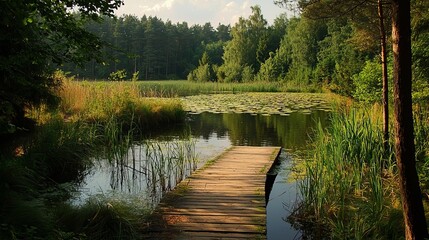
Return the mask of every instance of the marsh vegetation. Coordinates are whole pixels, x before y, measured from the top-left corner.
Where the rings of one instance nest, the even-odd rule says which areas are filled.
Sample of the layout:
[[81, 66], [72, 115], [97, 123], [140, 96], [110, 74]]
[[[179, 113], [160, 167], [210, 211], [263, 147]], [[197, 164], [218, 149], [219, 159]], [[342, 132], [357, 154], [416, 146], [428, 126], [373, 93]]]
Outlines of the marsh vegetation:
[[[205, 161], [198, 160], [209, 159], [230, 145], [280, 145], [295, 157], [292, 174], [299, 177], [300, 198], [288, 219], [307, 238], [362, 239], [401, 239], [404, 234], [411, 239], [415, 233], [422, 238], [428, 235], [420, 202], [428, 206], [429, 178], [429, 121], [427, 100], [429, 95], [428, 28], [427, 1], [377, 1], [362, 1], [349, 12], [343, 13], [357, 1], [342, 1], [334, 6], [328, 1], [298, 1], [302, 15], [290, 18], [281, 14], [271, 26], [264, 18], [259, 6], [251, 6], [252, 15], [240, 18], [233, 27], [220, 24], [215, 30], [210, 24], [189, 26], [186, 22], [173, 24], [152, 16], [124, 16], [114, 19], [113, 12], [122, 4], [121, 0], [52, 2], [23, 0], [0, 0], [0, 8], [5, 9], [0, 25], [1, 38], [0, 101], [0, 239], [138, 239], [147, 217], [164, 193]], [[389, 98], [387, 73], [394, 76], [395, 97]], [[384, 42], [380, 53], [378, 39], [389, 33], [392, 26], [393, 41]], [[403, 196], [409, 182], [413, 182], [413, 201]], [[89, 185], [104, 170], [102, 184]], [[386, 20], [396, 13], [404, 13], [406, 18], [393, 18], [391, 25]], [[332, 108], [329, 104], [337, 99], [346, 103]], [[407, 54], [386, 53], [386, 46]], [[152, 81], [155, 79], [189, 79], [185, 81]], [[388, 106], [393, 99], [396, 111], [392, 114]], [[76, 76], [67, 78], [57, 67]], [[281, 6], [290, 1], [274, 1]], [[393, 126], [398, 128], [394, 133], [387, 131]], [[308, 16], [318, 16], [321, 20], [315, 21]]]

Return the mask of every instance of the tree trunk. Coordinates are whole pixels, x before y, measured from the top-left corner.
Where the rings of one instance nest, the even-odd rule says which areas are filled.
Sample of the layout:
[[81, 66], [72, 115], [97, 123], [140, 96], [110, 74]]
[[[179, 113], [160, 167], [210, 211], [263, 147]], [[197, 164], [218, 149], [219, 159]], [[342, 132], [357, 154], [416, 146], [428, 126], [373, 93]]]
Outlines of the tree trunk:
[[392, 0], [392, 8], [393, 12], [392, 19], [392, 32], [394, 63], [394, 97], [395, 119], [395, 147], [397, 164], [399, 171], [400, 190], [401, 194], [405, 226], [405, 233], [406, 239], [423, 239], [428, 236], [426, 221], [422, 201], [422, 196], [415, 164], [415, 152], [412, 108], [411, 87], [411, 38], [410, 15], [410, 1], [402, 0]]
[[382, 0], [378, 0], [378, 7], [379, 23], [381, 43], [381, 55], [382, 71], [383, 93], [383, 131], [384, 149], [386, 150], [388, 149], [389, 133], [389, 124], [388, 89], [388, 80], [387, 65], [386, 42], [386, 34], [384, 24], [384, 18]]

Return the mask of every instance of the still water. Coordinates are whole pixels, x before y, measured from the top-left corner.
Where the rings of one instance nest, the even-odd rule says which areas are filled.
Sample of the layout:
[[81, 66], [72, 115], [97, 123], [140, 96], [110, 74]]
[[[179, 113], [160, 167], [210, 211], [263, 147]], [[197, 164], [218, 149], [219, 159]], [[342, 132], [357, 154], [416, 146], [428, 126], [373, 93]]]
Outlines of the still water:
[[[289, 176], [291, 164], [291, 155], [305, 149], [313, 129], [319, 121], [323, 126], [327, 124], [328, 112], [317, 110], [318, 111], [295, 112], [288, 115], [262, 115], [230, 113], [204, 113], [189, 115], [185, 125], [172, 130], [167, 130], [150, 137], [163, 143], [162, 148], [166, 148], [176, 153], [185, 150], [193, 152], [188, 157], [190, 161], [185, 161], [179, 166], [174, 165], [174, 168], [181, 169], [180, 173], [165, 171], [172, 166], [160, 165], [153, 166], [149, 164], [150, 152], [156, 151], [157, 146], [152, 149], [145, 144], [136, 143], [123, 153], [119, 154], [115, 161], [99, 159], [93, 168], [89, 170], [84, 180], [79, 186], [78, 193], [74, 201], [78, 204], [83, 202], [92, 196], [100, 193], [128, 197], [133, 196], [147, 201], [150, 207], [156, 206], [164, 192], [172, 188], [193, 169], [201, 165], [206, 161], [215, 157], [231, 146], [282, 146], [281, 163], [270, 195], [267, 207], [267, 239], [293, 239], [299, 237], [299, 232], [292, 228], [286, 220], [297, 198], [297, 183]], [[180, 137], [184, 131], [190, 133], [186, 141]], [[151, 159], [157, 163], [164, 162], [164, 158]], [[167, 156], [163, 152], [163, 157], [168, 158], [179, 158], [173, 155]], [[199, 159], [199, 163], [194, 163], [194, 158]], [[178, 142], [179, 144], [169, 142]]]

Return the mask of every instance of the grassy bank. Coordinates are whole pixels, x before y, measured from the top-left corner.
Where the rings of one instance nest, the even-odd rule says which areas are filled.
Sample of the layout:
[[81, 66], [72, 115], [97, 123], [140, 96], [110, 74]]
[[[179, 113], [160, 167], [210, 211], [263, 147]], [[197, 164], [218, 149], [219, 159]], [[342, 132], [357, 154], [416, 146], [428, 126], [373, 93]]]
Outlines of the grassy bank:
[[[155, 81], [120, 82], [120, 85], [125, 86], [134, 86], [139, 89], [139, 94], [144, 97], [160, 97], [167, 98], [181, 96], [186, 96], [202, 94], [223, 93], [233, 93], [256, 92], [321, 92], [325, 91], [321, 87], [316, 85], [312, 86], [307, 85], [303, 86], [285, 82], [284, 83], [278, 82], [259, 82], [237, 83], [198, 82], [194, 82], [183, 80], [161, 80]], [[102, 81], [84, 82], [81, 82], [87, 85], [94, 85], [102, 88], [114, 86], [118, 85], [118, 82]]]
[[[62, 82], [61, 88], [57, 90], [57, 94], [61, 101], [59, 107], [55, 112], [66, 120], [73, 122], [78, 121], [107, 123], [113, 116], [122, 122], [127, 122], [131, 121], [144, 129], [167, 123], [175, 123], [183, 121], [185, 113], [179, 100], [171, 98], [159, 98], [145, 97], [146, 94], [142, 92], [137, 84], [130, 82], [105, 82], [101, 83], [97, 82], [79, 82], [68, 79], [63, 76], [59, 76]], [[51, 117], [53, 112], [46, 112], [44, 106], [30, 110], [30, 115], [41, 123], [45, 122]]]
[[[392, 146], [393, 138], [390, 142], [390, 148], [385, 150], [383, 144], [382, 124], [380, 111], [376, 108], [369, 109], [355, 108], [340, 108], [332, 113], [331, 124], [328, 129], [317, 128], [313, 141], [313, 148], [305, 164], [306, 176], [300, 187], [303, 197], [303, 201], [292, 216], [290, 220], [301, 226], [306, 234], [314, 236], [323, 235], [328, 238], [339, 239], [396, 239], [404, 237], [404, 231], [397, 173]], [[423, 192], [427, 192], [427, 181], [429, 173], [427, 171], [427, 141], [429, 125], [426, 117], [416, 117], [416, 139], [419, 175], [422, 180]]]
[[[144, 97], [136, 85], [120, 83], [102, 85], [82, 82], [76, 82], [59, 75], [57, 79], [63, 82], [61, 88], [57, 89], [57, 94], [61, 101], [58, 108], [50, 109], [46, 105], [36, 106], [28, 109], [28, 116], [37, 121], [38, 127], [21, 140], [10, 141], [0, 153], [0, 192], [0, 239], [139, 239], [139, 226], [144, 225], [144, 218], [150, 210], [143, 204], [138, 205], [127, 201], [108, 198], [104, 199], [93, 199], [82, 206], [75, 206], [61, 203], [70, 197], [70, 193], [75, 191], [72, 183], [82, 180], [87, 170], [93, 163], [92, 157], [99, 154], [108, 155], [119, 149], [127, 150], [135, 137], [162, 126], [184, 122], [185, 113], [180, 102], [175, 99], [160, 99]], [[171, 158], [181, 158], [172, 154]]]

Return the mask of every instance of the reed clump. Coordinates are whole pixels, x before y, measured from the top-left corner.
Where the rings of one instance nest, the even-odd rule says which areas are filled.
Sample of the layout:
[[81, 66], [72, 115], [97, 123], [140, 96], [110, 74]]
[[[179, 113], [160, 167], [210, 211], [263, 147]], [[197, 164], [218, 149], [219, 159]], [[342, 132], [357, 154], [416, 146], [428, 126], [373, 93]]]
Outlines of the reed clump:
[[106, 123], [113, 115], [123, 122], [128, 122], [131, 118], [140, 128], [147, 129], [161, 124], [182, 122], [185, 115], [180, 100], [173, 98], [155, 98], [145, 97], [141, 92], [136, 83], [120, 82], [105, 83], [91, 82], [78, 82], [69, 79], [63, 82], [62, 87], [58, 92], [61, 102], [59, 109], [63, 114], [65, 119], [72, 121], [81, 120], [89, 122]]
[[397, 174], [391, 142], [387, 150], [384, 147], [381, 122], [376, 112], [354, 108], [350, 109], [345, 108], [332, 112], [330, 128], [324, 129], [320, 126], [316, 129], [313, 141], [313, 149], [305, 165], [306, 176], [300, 187], [303, 197], [303, 202], [291, 218], [303, 225], [307, 225], [312, 221], [314, 228], [318, 229], [329, 237], [336, 239], [393, 239], [402, 235], [403, 229], [398, 228], [402, 222], [401, 208], [397, 182]]
[[[314, 86], [293, 84], [288, 82], [278, 82], [260, 81], [240, 83], [201, 82], [197, 82], [178, 80], [166, 80], [164, 81], [141, 81], [136, 83], [139, 88], [142, 95], [149, 97], [168, 97], [186, 96], [202, 94], [229, 93], [261, 92], [323, 92], [324, 90], [314, 84]], [[108, 84], [107, 82], [102, 84]]]
[[75, 206], [64, 204], [59, 206], [55, 209], [54, 214], [57, 220], [58, 227], [57, 236], [62, 237], [61, 239], [141, 239], [140, 233], [142, 226], [138, 227], [148, 215], [146, 208], [140, 206], [136, 208], [135, 206], [124, 200], [118, 199], [106, 199], [94, 197], [81, 206]]

